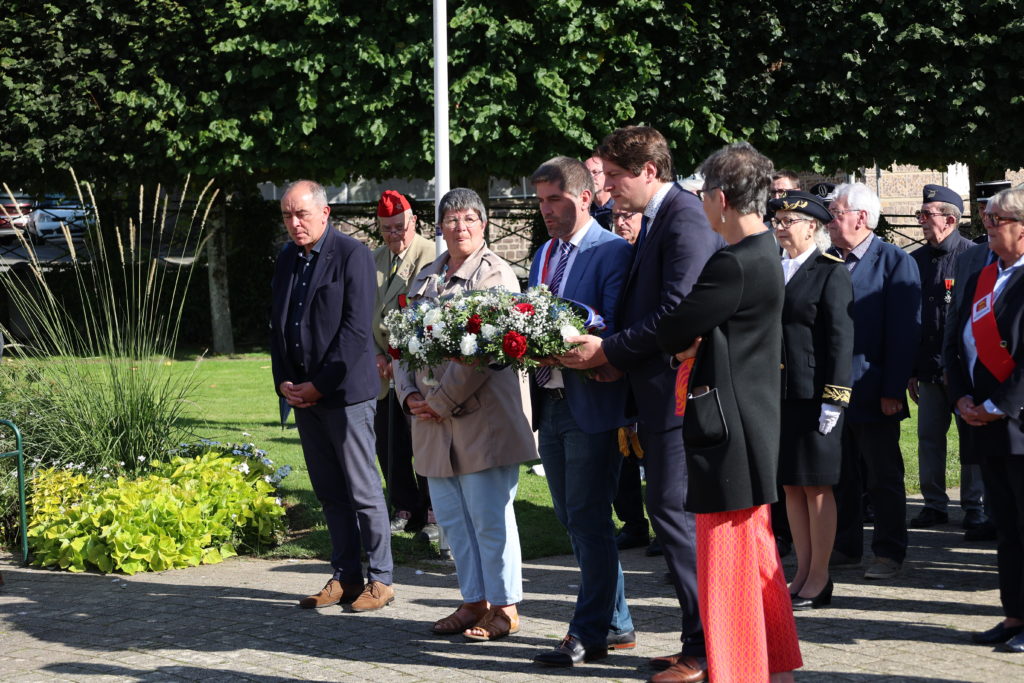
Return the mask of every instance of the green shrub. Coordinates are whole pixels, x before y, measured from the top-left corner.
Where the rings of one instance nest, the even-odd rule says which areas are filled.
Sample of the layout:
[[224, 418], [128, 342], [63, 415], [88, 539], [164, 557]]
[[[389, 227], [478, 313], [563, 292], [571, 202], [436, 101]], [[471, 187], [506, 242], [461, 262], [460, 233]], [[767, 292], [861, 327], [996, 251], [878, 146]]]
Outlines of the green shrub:
[[217, 446], [196, 455], [174, 455], [169, 461], [154, 463], [135, 480], [105, 472], [88, 475], [77, 465], [69, 464], [62, 469], [38, 469], [32, 484], [28, 538], [35, 565], [54, 566], [76, 572], [94, 568], [104, 572], [120, 571], [126, 574], [216, 563], [243, 550], [260, 550], [278, 541], [284, 527], [284, 508], [275, 493], [275, 483], [288, 474], [288, 468], [275, 469], [272, 463], [254, 450]]

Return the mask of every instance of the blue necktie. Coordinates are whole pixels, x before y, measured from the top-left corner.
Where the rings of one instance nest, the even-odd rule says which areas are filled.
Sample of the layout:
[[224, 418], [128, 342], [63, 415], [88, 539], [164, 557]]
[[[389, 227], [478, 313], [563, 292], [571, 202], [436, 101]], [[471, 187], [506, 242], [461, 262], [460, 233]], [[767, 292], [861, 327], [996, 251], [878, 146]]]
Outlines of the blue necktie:
[[[559, 289], [566, 270], [570, 255], [574, 247], [571, 243], [564, 242], [560, 242], [560, 256], [555, 270], [548, 284], [549, 289], [554, 296], [558, 296]], [[551, 380], [551, 368], [542, 366], [538, 368], [535, 374], [535, 378], [538, 386], [543, 387]]]
[[637, 251], [641, 247], [646, 236], [648, 231], [649, 219], [648, 215], [643, 215], [641, 222], [641, 230], [638, 238], [636, 243], [637, 247]]

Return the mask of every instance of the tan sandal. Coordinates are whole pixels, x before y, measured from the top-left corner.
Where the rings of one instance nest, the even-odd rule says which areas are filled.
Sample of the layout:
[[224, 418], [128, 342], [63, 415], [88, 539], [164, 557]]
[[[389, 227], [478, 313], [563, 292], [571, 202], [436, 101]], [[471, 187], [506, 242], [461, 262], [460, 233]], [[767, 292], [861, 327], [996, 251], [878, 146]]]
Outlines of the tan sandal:
[[483, 605], [474, 605], [463, 603], [450, 615], [433, 623], [432, 633], [436, 635], [452, 635], [460, 633], [474, 626], [486, 615], [488, 608]]
[[[501, 638], [519, 631], [519, 618], [518, 613], [511, 616], [505, 614], [499, 607], [492, 607], [475, 626], [466, 629], [463, 634], [466, 639], [474, 641], [489, 641]], [[469, 633], [473, 630], [481, 630], [484, 634]]]

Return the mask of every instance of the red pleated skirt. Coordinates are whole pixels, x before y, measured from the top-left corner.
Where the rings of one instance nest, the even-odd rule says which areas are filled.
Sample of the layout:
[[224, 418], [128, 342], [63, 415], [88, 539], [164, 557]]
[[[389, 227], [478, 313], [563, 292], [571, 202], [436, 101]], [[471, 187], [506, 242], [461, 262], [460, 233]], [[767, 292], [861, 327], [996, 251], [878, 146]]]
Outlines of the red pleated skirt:
[[769, 505], [763, 505], [731, 512], [696, 514], [697, 550], [697, 571], [700, 613], [704, 629], [710, 680], [716, 683], [768, 682], [770, 674], [790, 671], [803, 666], [791, 601], [771, 527]]

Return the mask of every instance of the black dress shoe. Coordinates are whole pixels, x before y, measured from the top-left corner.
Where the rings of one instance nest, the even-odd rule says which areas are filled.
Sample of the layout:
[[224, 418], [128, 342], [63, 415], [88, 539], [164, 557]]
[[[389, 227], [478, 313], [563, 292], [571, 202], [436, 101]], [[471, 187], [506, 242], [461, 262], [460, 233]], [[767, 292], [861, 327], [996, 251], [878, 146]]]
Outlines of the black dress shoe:
[[429, 523], [424, 525], [414, 538], [417, 542], [424, 543], [439, 542], [440, 538], [440, 533], [438, 525], [435, 523]]
[[1001, 621], [996, 626], [986, 631], [982, 632], [972, 633], [971, 638], [974, 643], [985, 645], [990, 645], [1004, 643], [1024, 632], [1024, 627], [1019, 626], [1015, 627], [1005, 627]]
[[926, 507], [915, 517], [910, 520], [910, 525], [915, 528], [928, 528], [940, 524], [944, 524], [948, 523], [948, 514], [931, 508]]
[[1000, 649], [1011, 652], [1024, 653], [1024, 632], [1011, 638], [1000, 646]]
[[621, 633], [616, 633], [610, 630], [607, 635], [607, 649], [611, 650], [632, 649], [636, 647], [637, 639], [635, 629], [630, 631]]
[[624, 550], [646, 546], [649, 542], [649, 537], [645, 535], [626, 534], [625, 532], [621, 532], [615, 536], [615, 542], [619, 550]]
[[830, 578], [829, 581], [819, 594], [813, 597], [802, 597], [798, 594], [792, 597], [792, 606], [794, 611], [803, 611], [829, 605], [831, 602], [833, 591], [833, 582]]
[[995, 525], [989, 521], [984, 521], [976, 526], [968, 527], [964, 534], [964, 540], [969, 541], [989, 541], [996, 540], [997, 536], [997, 531]]
[[657, 537], [654, 537], [650, 543], [645, 551], [645, 555], [648, 557], [661, 556], [663, 553], [660, 543]]
[[569, 667], [582, 662], [588, 662], [607, 657], [608, 653], [606, 646], [597, 646], [586, 648], [575, 636], [567, 635], [555, 649], [534, 656], [533, 661], [546, 666], [563, 667]]

